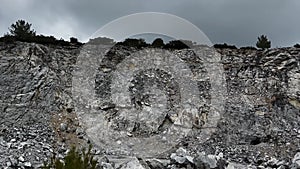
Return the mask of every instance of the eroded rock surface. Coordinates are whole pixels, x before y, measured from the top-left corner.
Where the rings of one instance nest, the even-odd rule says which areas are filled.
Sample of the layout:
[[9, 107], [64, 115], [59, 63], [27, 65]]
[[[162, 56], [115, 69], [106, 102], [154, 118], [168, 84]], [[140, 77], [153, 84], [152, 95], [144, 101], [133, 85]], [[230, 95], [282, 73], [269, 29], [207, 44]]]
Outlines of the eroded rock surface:
[[78, 53], [78, 49], [52, 47], [35, 44], [23, 43], [18, 42], [14, 44], [1, 45], [0, 50], [0, 111], [1, 109], [0, 118], [0, 168], [6, 166], [15, 167], [19, 166], [36, 168], [42, 164], [44, 160], [50, 157], [56, 146], [55, 132], [51, 123], [58, 119], [52, 119], [52, 114], [57, 115], [71, 108], [71, 74], [72, 66], [76, 60], [76, 53]]
[[[85, 48], [48, 46], [18, 42], [14, 44], [1, 44], [0, 53], [0, 168], [8, 167], [35, 168], [39, 166], [57, 150], [62, 158], [68, 148], [69, 143], [90, 141], [96, 144], [94, 152], [101, 162], [102, 168], [234, 168], [299, 168], [300, 133], [300, 49], [292, 48], [271, 49], [263, 51], [249, 50], [231, 50], [227, 49], [217, 50], [219, 68], [205, 65], [208, 60], [199, 58], [195, 50], [189, 49], [170, 51], [121, 47], [112, 48], [101, 61], [93, 80], [95, 93], [92, 97], [97, 102], [89, 102], [95, 112], [76, 112], [77, 103], [72, 96], [72, 74], [80, 68], [76, 64], [76, 60], [79, 54], [88, 54], [95, 52], [92, 46]], [[143, 60], [129, 58], [141, 54], [159, 56], [166, 53], [179, 58], [187, 67], [182, 66], [178, 63], [173, 63], [181, 68], [187, 72], [177, 77], [172, 70], [155, 68], [137, 71], [136, 65]], [[224, 101], [224, 109], [220, 113], [220, 117], [213, 129], [207, 130], [214, 108], [212, 103], [219, 99]], [[223, 79], [221, 85], [214, 85], [213, 70], [222, 70]], [[104, 114], [100, 126], [106, 124], [103, 132], [91, 129], [99, 123], [95, 117]], [[86, 125], [81, 113], [93, 113], [88, 117], [96, 120]], [[108, 137], [98, 138], [103, 144], [94, 139], [90, 133], [105, 133]], [[180, 129], [179, 135], [166, 134], [170, 131], [178, 131], [179, 126], [185, 126], [188, 130]], [[186, 100], [195, 93], [199, 96], [197, 102], [190, 102]], [[187, 91], [193, 89], [193, 82], [198, 90], [190, 95], [181, 95]], [[192, 81], [187, 85], [179, 80], [187, 74], [186, 79]], [[179, 113], [182, 107], [192, 116], [182, 117], [185, 113]], [[206, 132], [211, 132], [205, 140], [201, 135]], [[157, 149], [161, 149], [161, 153], [157, 153]], [[153, 147], [148, 147], [152, 141]], [[154, 151], [144, 152], [149, 149]], [[183, 121], [179, 119], [191, 119]]]

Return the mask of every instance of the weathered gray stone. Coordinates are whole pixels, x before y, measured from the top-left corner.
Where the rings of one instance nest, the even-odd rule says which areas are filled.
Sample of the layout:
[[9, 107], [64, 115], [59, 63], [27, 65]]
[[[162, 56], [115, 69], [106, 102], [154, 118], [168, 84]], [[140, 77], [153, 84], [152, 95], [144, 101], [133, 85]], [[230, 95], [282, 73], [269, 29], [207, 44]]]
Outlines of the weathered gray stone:
[[212, 155], [206, 155], [204, 154], [206, 153], [202, 152], [200, 153], [199, 153], [197, 157], [194, 159], [195, 163], [196, 166], [198, 167], [202, 167], [204, 166], [212, 168], [216, 168], [217, 166], [217, 161], [218, 163], [216, 156]]
[[134, 169], [132, 168], [137, 169], [148, 169], [146, 168], [141, 164], [137, 158], [133, 158], [133, 159], [122, 165], [123, 166], [119, 169]]
[[113, 169], [113, 166], [109, 163], [102, 162], [101, 165], [102, 168], [105, 169]]
[[186, 162], [186, 157], [185, 156], [181, 156], [174, 153], [172, 153], [170, 157], [172, 159], [177, 163], [182, 164]]
[[25, 160], [23, 156], [21, 156], [17, 159], [21, 162], [24, 162]]
[[149, 159], [145, 161], [147, 162], [149, 167], [151, 168], [160, 169], [164, 169], [168, 167], [168, 166], [171, 162], [170, 160], [162, 159]]
[[298, 154], [297, 152], [292, 160], [292, 163], [296, 164], [298, 168], [299, 166], [300, 168], [300, 152], [298, 152]]
[[[175, 168], [197, 166], [214, 167], [225, 166], [224, 159], [236, 164], [246, 163], [267, 168], [289, 166], [298, 164], [295, 153], [300, 147], [299, 127], [300, 111], [300, 50], [295, 48], [283, 48], [260, 51], [252, 50], [240, 50], [222, 49], [215, 55], [209, 51], [201, 51], [206, 58], [199, 58], [192, 49], [169, 51], [150, 49], [139, 49], [123, 47], [110, 48], [110, 54], [105, 57], [97, 67], [96, 76], [90, 80], [95, 82], [94, 90], [96, 100], [89, 100], [86, 110], [90, 110], [89, 106], [96, 109], [88, 118], [90, 123], [86, 126], [88, 133], [104, 133], [108, 135], [94, 135], [106, 144], [98, 144], [99, 148], [103, 148], [107, 154], [124, 157], [138, 155], [159, 159], [163, 157], [170, 161], [170, 154], [175, 153], [173, 159], [177, 162], [169, 165]], [[40, 166], [44, 159], [51, 157], [57, 139], [52, 128], [52, 115], [65, 111], [70, 114], [76, 110], [75, 98], [72, 94], [72, 73], [80, 69], [75, 63], [79, 53], [100, 55], [99, 51], [95, 50], [93, 46], [88, 46], [84, 49], [71, 47], [49, 46], [17, 42], [16, 44], [0, 44], [0, 168], [4, 168], [9, 165], [19, 166], [18, 158], [23, 155], [22, 166], [28, 161], [34, 167]], [[182, 62], [172, 62], [173, 66], [182, 69], [184, 73], [177, 75], [175, 69], [168, 68], [161, 70], [152, 66], [157, 64], [164, 65], [164, 61], [157, 56], [165, 53], [181, 59]], [[134, 72], [141, 63], [145, 63], [143, 59], [156, 55], [156, 62], [144, 64], [145, 68], [150, 65], [151, 69]], [[218, 72], [222, 68], [224, 72], [224, 81], [219, 85], [214, 72]], [[80, 128], [74, 130], [77, 137], [85, 138], [85, 131]], [[135, 160], [128, 166], [147, 167], [139, 164], [139, 160]], [[96, 119], [101, 113], [106, 114], [101, 123]], [[224, 109], [219, 110], [219, 99], [224, 101]], [[220, 56], [209, 60], [216, 62], [216, 66], [207, 62], [211, 56]], [[111, 130], [100, 127], [107, 123]], [[195, 95], [199, 96], [195, 103], [191, 98]], [[179, 136], [170, 134], [169, 131], [178, 132]], [[196, 155], [200, 152], [204, 152], [211, 155]], [[182, 144], [180, 149], [173, 149], [178, 144]], [[143, 56], [138, 59], [127, 57], [131, 55], [134, 57]], [[221, 112], [219, 117], [211, 112]], [[222, 158], [214, 154], [224, 153]], [[92, 131], [88, 127], [99, 127]], [[152, 138], [147, 141], [139, 138]], [[93, 138], [88, 135], [90, 140], [95, 143]], [[87, 97], [93, 98], [90, 92]], [[180, 113], [180, 108], [186, 110]], [[63, 155], [66, 149], [59, 153]], [[211, 124], [210, 119], [215, 119]], [[106, 48], [100, 46], [96, 48]]]
[[32, 164], [29, 162], [25, 162], [24, 165], [26, 167], [32, 167]]
[[246, 166], [241, 164], [233, 163], [229, 163], [227, 167], [224, 169], [244, 169], [248, 167]]
[[68, 129], [68, 125], [65, 123], [61, 123], [60, 126], [60, 130], [62, 131], [66, 131]]

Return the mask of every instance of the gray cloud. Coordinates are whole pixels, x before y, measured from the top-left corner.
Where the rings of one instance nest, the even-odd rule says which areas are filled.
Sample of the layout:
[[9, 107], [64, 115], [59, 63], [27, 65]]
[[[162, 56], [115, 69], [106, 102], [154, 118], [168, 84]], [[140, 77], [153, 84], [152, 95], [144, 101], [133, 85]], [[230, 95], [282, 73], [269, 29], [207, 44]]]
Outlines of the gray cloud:
[[296, 43], [300, 43], [300, 23], [298, 17], [300, 13], [300, 0], [288, 0], [284, 1], [280, 0], [225, 0], [150, 0], [101, 0], [79, 1], [68, 0], [64, 1], [56, 0], [47, 1], [33, 0], [1, 0], [0, 13], [0, 36], [8, 31], [8, 27], [18, 19], [24, 19], [32, 24], [38, 34], [53, 35], [59, 38], [69, 39], [73, 35], [81, 40], [85, 40], [97, 30], [107, 23], [122, 16], [140, 12], [161, 12], [173, 14], [188, 20], [200, 28], [210, 39], [214, 43], [222, 43], [224, 42], [241, 46], [255, 45], [258, 36], [262, 34], [266, 34], [272, 42], [272, 46], [290, 46]]

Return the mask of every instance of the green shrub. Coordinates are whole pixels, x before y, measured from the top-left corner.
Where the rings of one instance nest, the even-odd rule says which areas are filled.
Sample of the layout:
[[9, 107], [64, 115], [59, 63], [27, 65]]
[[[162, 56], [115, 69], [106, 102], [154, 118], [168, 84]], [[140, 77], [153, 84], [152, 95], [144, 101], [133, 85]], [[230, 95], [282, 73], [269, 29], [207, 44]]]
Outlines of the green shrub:
[[245, 47], [240, 47], [240, 49], [245, 50], [257, 50], [255, 47], [251, 46], [247, 46]]
[[5, 35], [2, 37], [0, 37], [0, 42], [8, 43], [12, 43], [16, 41], [16, 38], [14, 36], [6, 34], [7, 35]]
[[74, 147], [73, 146], [62, 161], [58, 159], [57, 159], [55, 155], [52, 157], [49, 164], [48, 165], [46, 161], [44, 164], [43, 169], [53, 169], [51, 168], [58, 169], [96, 169], [97, 161], [91, 153], [92, 146], [90, 145], [88, 150], [87, 152], [83, 149], [81, 153]]
[[173, 41], [169, 41], [165, 46], [166, 49], [176, 49], [180, 50], [181, 49], [185, 49], [189, 48], [189, 46], [185, 44], [182, 40], [171, 40]]
[[9, 43], [13, 43], [17, 41], [42, 44], [47, 45], [51, 44], [52, 45], [68, 46], [73, 45], [79, 46], [83, 44], [82, 43], [78, 41], [78, 39], [74, 37], [71, 37], [69, 42], [62, 39], [58, 40], [53, 36], [36, 35], [36, 31], [31, 28], [32, 24], [29, 23], [24, 20], [19, 20], [15, 22], [17, 23], [12, 24], [10, 28], [9, 27], [9, 32], [2, 37], [0, 37], [0, 42]]
[[74, 37], [70, 37], [70, 43], [76, 43], [74, 44], [78, 43], [78, 39]]
[[123, 42], [119, 42], [115, 45], [121, 45], [129, 47], [135, 47], [140, 49], [140, 48], [149, 46], [150, 45], [146, 43], [144, 39], [138, 39], [129, 38], [125, 39]]
[[295, 44], [294, 47], [296, 48], [300, 48], [300, 44]]
[[32, 29], [31, 28], [32, 24], [30, 24], [24, 20], [19, 20], [17, 21], [15, 22], [17, 23], [12, 24], [10, 28], [9, 27], [10, 34], [18, 38], [19, 39], [25, 39], [35, 36], [35, 31]]
[[38, 35], [36, 36], [35, 36], [31, 38], [26, 40], [28, 42], [33, 42], [41, 44], [55, 44], [56, 42], [56, 41], [55, 37], [51, 36], [48, 36]]
[[266, 49], [271, 47], [271, 43], [268, 39], [267, 36], [263, 35], [262, 34], [259, 38], [258, 36], [258, 40], [256, 44], [257, 47], [262, 49]]
[[90, 39], [89, 40], [88, 44], [89, 42], [89, 44], [102, 45], [114, 45], [116, 42], [112, 39], [104, 37], [96, 37], [98, 38]]
[[160, 38], [155, 39], [152, 43], [151, 46], [157, 48], [163, 48], [165, 44], [164, 45], [164, 41]]
[[215, 43], [214, 48], [223, 49], [236, 49], [238, 48], [234, 45], [229, 45], [226, 43], [222, 43], [224, 44], [216, 44]]

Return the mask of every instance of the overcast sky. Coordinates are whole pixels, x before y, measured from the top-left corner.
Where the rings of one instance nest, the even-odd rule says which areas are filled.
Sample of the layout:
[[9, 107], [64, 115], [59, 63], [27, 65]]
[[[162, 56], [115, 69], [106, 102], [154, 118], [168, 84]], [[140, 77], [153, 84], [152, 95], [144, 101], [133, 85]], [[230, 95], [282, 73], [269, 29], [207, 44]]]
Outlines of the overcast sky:
[[53, 35], [57, 38], [63, 38], [67, 40], [72, 36], [76, 37], [83, 42], [96, 31], [104, 25], [120, 17], [131, 14], [141, 12], [159, 12], [172, 14], [183, 18], [194, 24], [206, 34], [213, 43], [224, 43], [233, 44], [239, 46], [254, 46], [258, 36], [262, 34], [266, 34], [272, 42], [272, 47], [291, 46], [300, 42], [300, 0], [90, 0], [86, 1], [66, 0], [0, 0], [0, 36], [8, 32], [8, 27], [18, 19], [24, 19], [32, 24], [38, 34]]

